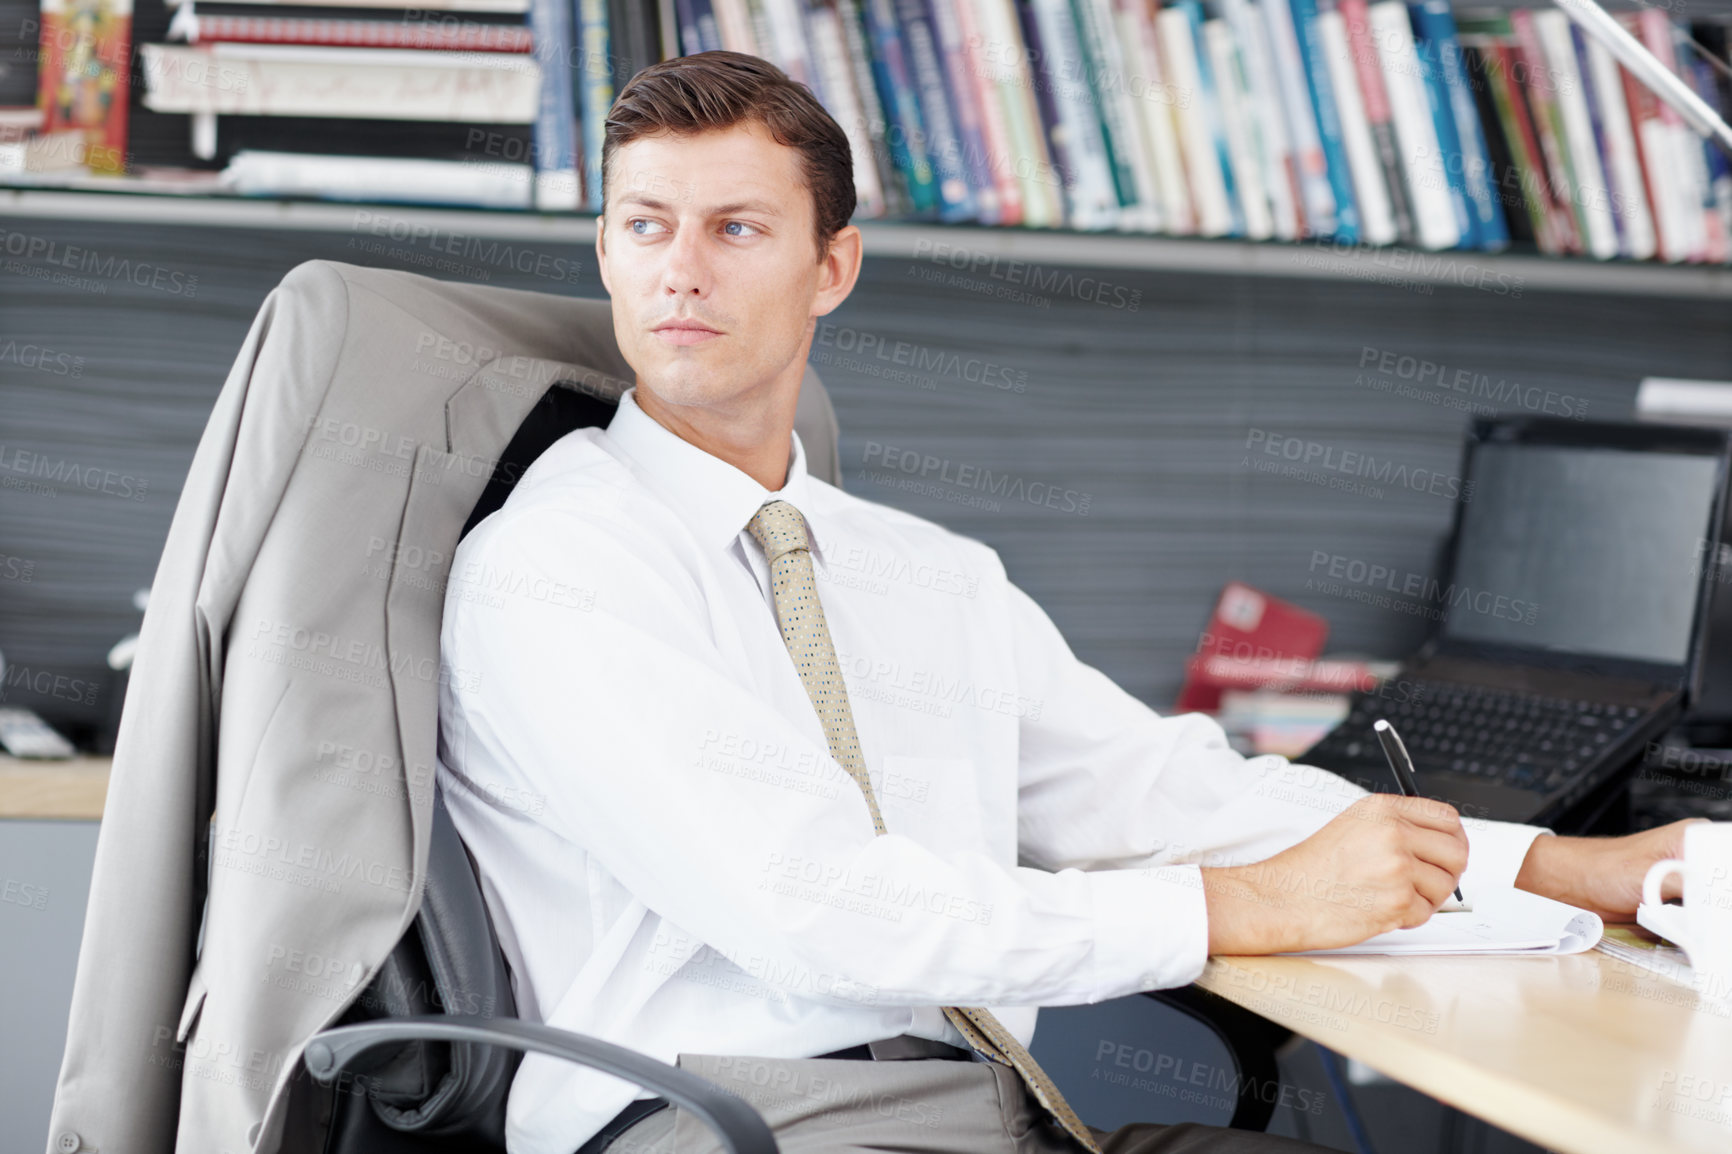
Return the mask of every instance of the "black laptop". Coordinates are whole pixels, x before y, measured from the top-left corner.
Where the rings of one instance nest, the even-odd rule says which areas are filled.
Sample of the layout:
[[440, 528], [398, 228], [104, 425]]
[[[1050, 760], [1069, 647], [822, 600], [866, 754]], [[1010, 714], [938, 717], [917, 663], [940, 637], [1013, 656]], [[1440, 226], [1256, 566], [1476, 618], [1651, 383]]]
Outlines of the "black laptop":
[[1371, 726], [1386, 717], [1401, 734], [1416, 764], [1420, 792], [1452, 803], [1466, 816], [1555, 825], [1611, 791], [1648, 742], [1676, 720], [1698, 683], [1708, 598], [1715, 577], [1732, 432], [1722, 429], [1531, 418], [1481, 418], [1469, 429], [1462, 474], [1470, 496], [1459, 504], [1440, 579], [1421, 588], [1390, 591], [1434, 610], [1438, 619], [1428, 640], [1381, 689], [1354, 696], [1348, 717], [1298, 760], [1335, 771], [1378, 793], [1396, 788]]

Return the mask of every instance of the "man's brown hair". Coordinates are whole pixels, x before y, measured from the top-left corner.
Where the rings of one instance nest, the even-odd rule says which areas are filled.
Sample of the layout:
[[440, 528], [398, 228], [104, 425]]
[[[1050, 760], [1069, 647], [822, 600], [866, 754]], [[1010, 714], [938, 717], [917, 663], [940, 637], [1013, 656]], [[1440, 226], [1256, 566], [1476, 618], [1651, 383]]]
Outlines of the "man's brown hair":
[[848, 223], [857, 207], [850, 148], [845, 133], [809, 90], [767, 60], [734, 51], [712, 50], [666, 60], [637, 72], [619, 93], [606, 119], [601, 163], [604, 197], [613, 155], [618, 148], [641, 137], [665, 132], [680, 135], [727, 129], [743, 122], [761, 123], [778, 143], [798, 150], [804, 180], [813, 197], [818, 258], [822, 261], [835, 234]]

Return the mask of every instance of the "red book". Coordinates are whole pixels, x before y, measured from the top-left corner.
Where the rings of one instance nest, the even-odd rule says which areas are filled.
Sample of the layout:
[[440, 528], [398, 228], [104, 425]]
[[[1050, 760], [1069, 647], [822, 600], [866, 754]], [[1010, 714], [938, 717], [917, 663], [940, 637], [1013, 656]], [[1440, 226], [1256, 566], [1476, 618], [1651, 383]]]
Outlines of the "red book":
[[[1265, 677], [1254, 684], [1305, 679], [1327, 638], [1329, 626], [1325, 618], [1239, 582], [1230, 582], [1223, 590], [1196, 651], [1188, 663], [1186, 681], [1176, 706], [1177, 712], [1218, 710], [1222, 689], [1249, 687], [1242, 675], [1244, 663], [1257, 663]], [[1229, 676], [1219, 679], [1210, 677], [1211, 667]]]
[[43, 115], [42, 134], [76, 129], [84, 134], [84, 165], [95, 172], [124, 173], [130, 72], [131, 0], [41, 0], [38, 106]]

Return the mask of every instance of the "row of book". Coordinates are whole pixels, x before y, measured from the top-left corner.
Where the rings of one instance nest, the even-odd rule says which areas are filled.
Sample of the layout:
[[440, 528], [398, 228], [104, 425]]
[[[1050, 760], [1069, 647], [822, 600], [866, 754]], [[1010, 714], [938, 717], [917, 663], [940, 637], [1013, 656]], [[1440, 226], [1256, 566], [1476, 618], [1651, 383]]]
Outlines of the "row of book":
[[[139, 51], [137, 121], [192, 116], [179, 130], [200, 161], [227, 165], [225, 187], [251, 193], [597, 210], [604, 110], [636, 70], [670, 56], [724, 48], [766, 57], [813, 91], [849, 135], [861, 216], [997, 225], [1492, 250], [1531, 240], [1544, 253], [1712, 262], [1732, 257], [1732, 165], [1556, 9], [1453, 13], [1447, 0], [579, 0], [165, 0], [173, 21], [147, 27], [157, 0], [142, 0]], [[44, 129], [83, 136], [90, 169], [125, 170], [131, 0], [42, 0], [39, 103]], [[1732, 111], [1725, 26], [1683, 23], [1651, 9], [1619, 19], [1713, 108]]]
[[[819, 0], [798, 11], [791, 0], [678, 0], [680, 42], [685, 52], [722, 47], [762, 55], [807, 84], [851, 135], [861, 213], [995, 224], [1290, 240], [1323, 236], [1339, 243], [1500, 250], [1515, 236], [1549, 253], [1724, 262], [1732, 229], [1732, 169], [1725, 158], [1556, 9], [1455, 15], [1446, 0], [1066, 0]], [[1682, 24], [1653, 9], [1625, 18], [1629, 29], [1716, 110], [1731, 110], [1724, 27]]]
[[[70, 134], [78, 148], [57, 148], [50, 166], [139, 175], [130, 160], [128, 79], [141, 88], [133, 121], [180, 120], [187, 162], [228, 162], [221, 186], [238, 191], [578, 210], [599, 208], [601, 125], [616, 88], [636, 70], [668, 55], [654, 21], [655, 10], [633, 0], [165, 0], [141, 0], [140, 21], [173, 16], [150, 27], [134, 26], [131, 0], [42, 0], [37, 99], [42, 141]], [[106, 66], [99, 85], [92, 61]]]

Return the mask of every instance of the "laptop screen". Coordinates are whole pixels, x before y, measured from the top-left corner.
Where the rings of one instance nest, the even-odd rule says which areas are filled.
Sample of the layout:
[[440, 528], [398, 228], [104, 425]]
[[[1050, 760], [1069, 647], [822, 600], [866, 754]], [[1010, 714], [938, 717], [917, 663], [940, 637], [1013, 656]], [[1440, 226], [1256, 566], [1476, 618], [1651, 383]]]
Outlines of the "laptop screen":
[[1706, 540], [1718, 482], [1718, 460], [1712, 455], [1524, 443], [1478, 443], [1471, 462], [1472, 496], [1461, 511], [1452, 581], [1442, 633], [1447, 639], [1681, 666], [1688, 661]]

